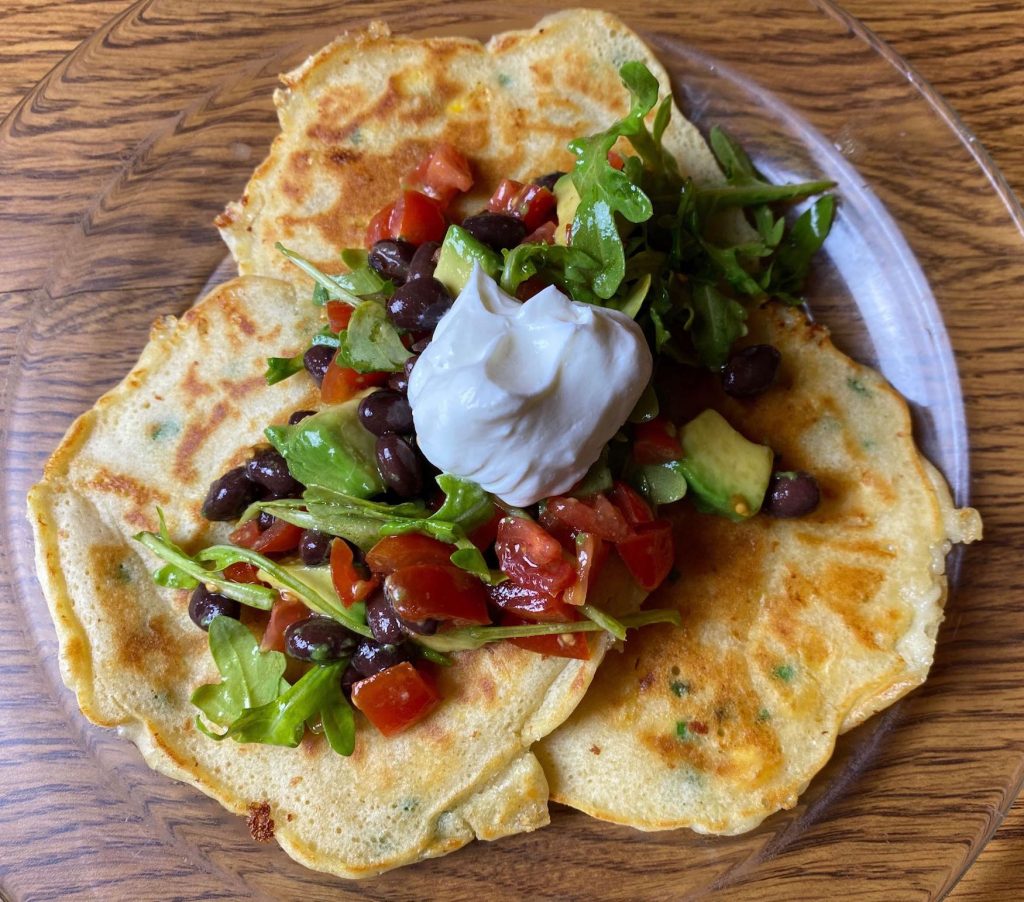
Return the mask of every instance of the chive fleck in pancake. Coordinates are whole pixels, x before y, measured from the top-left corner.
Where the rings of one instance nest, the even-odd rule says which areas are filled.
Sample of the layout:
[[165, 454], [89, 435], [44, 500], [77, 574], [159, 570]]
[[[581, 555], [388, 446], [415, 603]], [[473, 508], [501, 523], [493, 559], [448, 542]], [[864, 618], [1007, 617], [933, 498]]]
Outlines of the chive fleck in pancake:
[[750, 438], [781, 452], [781, 467], [815, 473], [823, 500], [815, 514], [784, 521], [761, 515], [741, 524], [699, 513], [686, 501], [667, 509], [676, 537], [678, 579], [652, 595], [649, 605], [678, 607], [684, 627], [631, 634], [621, 654], [609, 653], [584, 701], [569, 720], [536, 748], [556, 799], [598, 817], [648, 830], [687, 826], [701, 832], [731, 834], [751, 829], [773, 811], [790, 807], [831, 754], [836, 737], [922, 683], [929, 671], [946, 593], [944, 560], [951, 543], [979, 540], [982, 526], [975, 510], [955, 510], [943, 480], [915, 449], [907, 406], [879, 374], [850, 360], [832, 345], [825, 329], [810, 324], [795, 310], [770, 307], [753, 315], [748, 343], [771, 342], [783, 353], [779, 380], [764, 394], [744, 402], [724, 396], [714, 379], [679, 389], [681, 419], [712, 405]]
[[[617, 71], [627, 60], [642, 60], [659, 79], [664, 95], [670, 90], [665, 71], [638, 36], [611, 14], [589, 10], [569, 10], [545, 17], [532, 30], [496, 35], [486, 45], [460, 37], [413, 39], [394, 36], [379, 22], [366, 31], [344, 35], [283, 78], [284, 87], [274, 94], [282, 130], [266, 160], [258, 167], [239, 202], [231, 204], [217, 221], [242, 273], [296, 279], [295, 270], [273, 246], [279, 240], [328, 272], [340, 269], [339, 250], [362, 245], [369, 218], [397, 197], [401, 179], [440, 141], [450, 142], [472, 161], [476, 186], [458, 205], [463, 214], [481, 209], [502, 178], [529, 180], [550, 171], [570, 169], [574, 159], [566, 147], [573, 138], [603, 130], [629, 110], [629, 99]], [[718, 166], [698, 131], [675, 110], [663, 141], [697, 183], [720, 181]]]
[[[349, 759], [336, 755], [321, 738], [308, 737], [297, 749], [213, 741], [195, 729], [190, 695], [199, 684], [220, 681], [207, 646], [207, 635], [194, 626], [187, 613], [188, 592], [158, 588], [149, 575], [159, 562], [130, 538], [136, 531], [156, 529], [156, 506], [163, 508], [172, 537], [189, 551], [223, 538], [228, 526], [204, 521], [199, 509], [210, 482], [246, 458], [267, 424], [283, 422], [293, 410], [316, 406], [317, 389], [305, 373], [269, 388], [262, 377], [266, 354], [295, 354], [318, 324], [318, 309], [284, 282], [250, 276], [222, 286], [181, 317], [159, 320], [139, 362], [127, 378], [73, 425], [29, 496], [29, 513], [35, 530], [38, 572], [58, 631], [62, 675], [88, 719], [119, 729], [135, 741], [151, 767], [195, 785], [239, 814], [255, 805], [274, 820], [277, 838], [289, 854], [308, 866], [355, 878], [457, 849], [475, 837], [493, 839], [547, 824], [547, 781], [529, 747], [570, 714], [586, 690], [606, 643], [598, 639], [590, 662], [543, 657], [506, 644], [456, 656], [456, 664], [439, 678], [444, 701], [428, 718], [398, 737], [385, 739], [357, 713], [356, 751]], [[620, 602], [636, 591], [620, 571], [602, 585]], [[245, 608], [246, 623], [261, 616]]]

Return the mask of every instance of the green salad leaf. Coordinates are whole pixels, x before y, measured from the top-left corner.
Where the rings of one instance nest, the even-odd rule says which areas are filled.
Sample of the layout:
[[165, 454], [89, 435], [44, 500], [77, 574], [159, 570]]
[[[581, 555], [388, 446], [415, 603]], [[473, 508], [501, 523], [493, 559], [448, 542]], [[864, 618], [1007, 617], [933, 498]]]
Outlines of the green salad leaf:
[[267, 385], [273, 385], [288, 378], [304, 369], [304, 354], [300, 353], [292, 357], [273, 357], [267, 358], [267, 368], [264, 375]]
[[337, 362], [361, 373], [376, 372], [398, 372], [412, 355], [404, 346], [397, 330], [388, 319], [383, 305], [375, 300], [361, 302], [355, 309], [347, 329], [341, 333]]

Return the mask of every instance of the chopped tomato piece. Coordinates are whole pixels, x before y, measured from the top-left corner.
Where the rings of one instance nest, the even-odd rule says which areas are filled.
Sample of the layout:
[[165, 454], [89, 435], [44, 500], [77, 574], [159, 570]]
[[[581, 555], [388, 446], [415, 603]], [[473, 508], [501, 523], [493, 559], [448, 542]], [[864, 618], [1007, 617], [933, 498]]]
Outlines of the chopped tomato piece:
[[479, 549], [483, 551], [489, 548], [494, 544], [497, 534], [498, 524], [503, 516], [500, 510], [496, 510], [491, 519], [474, 529], [469, 535], [471, 542]]
[[261, 643], [261, 647], [263, 651], [271, 650], [284, 652], [284, 632], [292, 624], [309, 616], [312, 612], [300, 601], [290, 598], [286, 600], [282, 598], [275, 603], [271, 611], [270, 619], [265, 630]]
[[392, 215], [396, 205], [392, 203], [381, 209], [370, 221], [367, 227], [365, 242], [367, 248], [372, 248], [375, 243], [380, 240], [394, 237], [390, 232]]
[[655, 518], [651, 508], [643, 497], [629, 485], [623, 482], [615, 482], [611, 492], [611, 500], [622, 513], [629, 525], [635, 529], [639, 525], [653, 522]]
[[403, 188], [422, 193], [439, 202], [443, 208], [447, 207], [457, 194], [467, 191], [473, 186], [473, 179], [469, 163], [463, 154], [449, 144], [441, 143], [430, 152], [403, 182]]
[[561, 544], [538, 524], [528, 518], [507, 516], [498, 523], [496, 546], [500, 569], [513, 581], [522, 586], [555, 595], [571, 584], [575, 576], [574, 567], [564, 558]]
[[[518, 647], [541, 654], [545, 655], [585, 660], [589, 660], [591, 653], [586, 633], [579, 632], [515, 638], [507, 640]], [[502, 621], [502, 625], [522, 625], [526, 622], [520, 618], [507, 614]]]
[[258, 576], [258, 570], [256, 566], [247, 562], [240, 561], [228, 566], [224, 571], [224, 577], [232, 582], [253, 584], [261, 582]]
[[614, 542], [620, 541], [628, 537], [630, 533], [629, 525], [621, 512], [604, 495], [598, 495], [586, 502], [572, 497], [559, 497], [551, 498], [546, 502], [543, 522], [551, 520], [560, 521], [576, 532], [591, 533], [602, 539]]
[[578, 535], [576, 540], [577, 550], [576, 580], [564, 593], [563, 598], [567, 604], [578, 606], [585, 604], [591, 580], [597, 573], [606, 556], [605, 546], [602, 539], [591, 533], [583, 532]]
[[674, 425], [665, 417], [659, 416], [645, 423], [637, 424], [634, 428], [634, 439], [633, 452], [636, 462], [642, 465], [666, 463], [683, 457], [683, 449], [677, 437]]
[[498, 584], [487, 589], [490, 602], [506, 613], [534, 622], [570, 622], [578, 619], [577, 612], [569, 606], [559, 597], [520, 586], [510, 580]]
[[392, 736], [403, 731], [427, 716], [440, 701], [440, 695], [432, 682], [409, 662], [404, 662], [355, 683], [352, 688], [352, 702], [384, 736]]
[[330, 327], [332, 331], [337, 332], [347, 329], [354, 309], [351, 305], [342, 301], [329, 301], [326, 306], [327, 314]]
[[525, 184], [509, 179], [503, 179], [488, 204], [488, 211], [507, 213], [522, 219], [529, 233], [533, 231], [551, 217], [556, 207], [556, 198], [549, 189], [535, 184]]
[[339, 404], [350, 399], [364, 389], [384, 385], [388, 377], [388, 373], [372, 373], [362, 374], [350, 368], [340, 366], [336, 363], [332, 363], [327, 369], [321, 387], [321, 398], [325, 404]]
[[535, 275], [526, 279], [517, 286], [515, 296], [518, 300], [524, 301], [528, 300], [535, 295], [550, 286], [546, 279], [539, 275]]
[[625, 163], [624, 159], [620, 154], [613, 150], [609, 150], [607, 156], [608, 161], [612, 168], [621, 171], [624, 167]]
[[434, 199], [416, 191], [405, 190], [395, 205], [390, 219], [389, 228], [391, 237], [400, 238], [416, 245], [422, 244], [428, 241], [442, 241], [447, 227], [441, 207]]
[[352, 549], [345, 540], [337, 538], [331, 543], [330, 564], [332, 582], [337, 593], [344, 606], [348, 607], [367, 598], [380, 583], [375, 577], [366, 581], [354, 567]]
[[445, 566], [450, 565], [450, 556], [457, 549], [433, 538], [416, 533], [388, 536], [380, 540], [366, 555], [366, 563], [375, 574], [387, 575], [408, 566], [427, 563]]
[[618, 553], [637, 584], [648, 591], [652, 591], [660, 585], [671, 571], [675, 555], [671, 524], [665, 520], [657, 520], [651, 523], [637, 525], [637, 533], [616, 545]]
[[545, 244], [549, 245], [554, 243], [554, 237], [557, 224], [554, 220], [548, 220], [540, 225], [523, 239], [522, 244]]
[[298, 547], [303, 528], [276, 518], [273, 523], [258, 536], [249, 547], [260, 553], [277, 553], [291, 551]]
[[482, 625], [491, 623], [486, 606], [487, 594], [483, 584], [474, 576], [450, 564], [417, 564], [404, 567], [388, 575], [385, 581], [385, 593], [395, 611], [400, 617], [417, 623], [432, 619], [468, 624]]
[[259, 537], [261, 533], [257, 519], [252, 519], [238, 527], [229, 535], [229, 541], [233, 544], [239, 547], [252, 548], [254, 543]]

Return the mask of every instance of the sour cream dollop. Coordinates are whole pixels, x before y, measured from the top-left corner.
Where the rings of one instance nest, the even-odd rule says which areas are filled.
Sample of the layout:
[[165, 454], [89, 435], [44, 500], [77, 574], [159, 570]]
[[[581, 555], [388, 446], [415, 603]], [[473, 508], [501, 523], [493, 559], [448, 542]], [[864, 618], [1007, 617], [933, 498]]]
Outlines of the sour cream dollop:
[[583, 477], [632, 410], [650, 379], [653, 361], [641, 329], [627, 316], [617, 311], [572, 301], [552, 286], [523, 303], [507, 295], [475, 264], [468, 283], [435, 329], [434, 336], [411, 372], [408, 389], [418, 443], [428, 460], [445, 472], [473, 481], [511, 505], [524, 506], [567, 491]]

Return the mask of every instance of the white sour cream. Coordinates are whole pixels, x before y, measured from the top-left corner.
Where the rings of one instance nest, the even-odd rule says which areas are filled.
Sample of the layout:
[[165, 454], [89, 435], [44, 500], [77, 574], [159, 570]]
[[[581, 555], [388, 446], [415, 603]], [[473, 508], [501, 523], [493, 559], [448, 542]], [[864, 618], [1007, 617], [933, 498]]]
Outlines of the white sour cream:
[[552, 286], [522, 304], [505, 293], [475, 264], [469, 282], [437, 326], [433, 339], [414, 366], [408, 388], [418, 442], [425, 456], [441, 470], [473, 481], [511, 505], [524, 506], [567, 491], [582, 478], [633, 409], [651, 376], [653, 361], [641, 330], [629, 317], [617, 311], [572, 301]]

